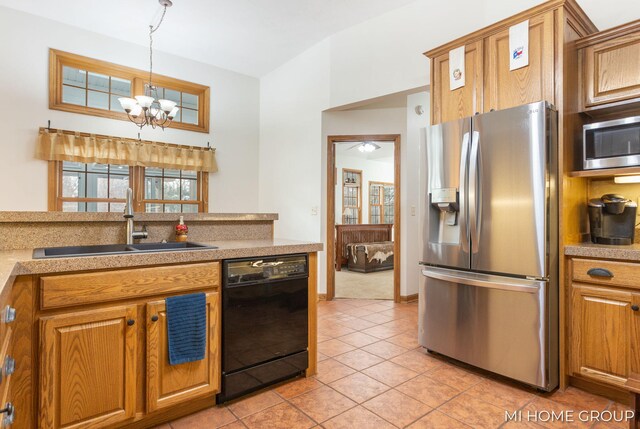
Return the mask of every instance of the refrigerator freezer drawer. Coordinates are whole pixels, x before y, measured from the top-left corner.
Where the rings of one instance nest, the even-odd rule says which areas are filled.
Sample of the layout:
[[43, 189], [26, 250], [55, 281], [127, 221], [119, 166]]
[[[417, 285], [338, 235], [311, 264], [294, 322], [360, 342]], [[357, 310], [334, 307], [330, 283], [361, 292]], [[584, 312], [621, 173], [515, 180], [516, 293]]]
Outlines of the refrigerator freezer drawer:
[[510, 278], [438, 268], [424, 267], [420, 295], [419, 341], [421, 345], [428, 349], [492, 372], [547, 390], [552, 390], [558, 384], [557, 361], [557, 334], [549, 324], [549, 282]]

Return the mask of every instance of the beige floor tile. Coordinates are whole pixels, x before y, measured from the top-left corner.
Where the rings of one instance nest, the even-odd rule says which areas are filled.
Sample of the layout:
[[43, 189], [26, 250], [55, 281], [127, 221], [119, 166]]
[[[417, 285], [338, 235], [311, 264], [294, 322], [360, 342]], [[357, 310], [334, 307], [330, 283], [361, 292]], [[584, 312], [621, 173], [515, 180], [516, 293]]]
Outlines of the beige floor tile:
[[443, 364], [443, 365], [428, 372], [429, 377], [434, 379], [439, 382], [446, 384], [463, 391], [469, 389], [483, 380], [482, 377], [468, 370], [454, 366], [450, 364]]
[[472, 396], [463, 393], [438, 408], [439, 411], [464, 423], [472, 427], [480, 429], [487, 429], [496, 428], [505, 423], [505, 410], [494, 405], [482, 401]]
[[321, 423], [355, 406], [355, 402], [331, 388], [327, 386], [316, 389], [291, 399], [290, 402], [317, 422]]
[[328, 359], [318, 363], [318, 369], [316, 377], [320, 382], [325, 383], [329, 383], [354, 373], [356, 371], [350, 367], [339, 362], [333, 359]]
[[414, 429], [469, 429], [470, 427], [436, 410], [435, 410], [413, 423], [407, 428]]
[[[580, 408], [572, 405], [568, 406], [542, 397], [537, 397], [527, 404], [522, 410], [523, 414], [523, 418], [530, 422], [535, 423], [546, 428], [578, 429], [589, 428], [594, 424], [591, 422], [581, 422], [578, 418], [574, 418], [572, 422], [554, 420], [549, 418], [549, 413], [559, 416], [568, 411], [572, 411]], [[534, 417], [530, 419], [525, 418], [530, 415]], [[542, 420], [534, 418], [539, 415]]]
[[362, 317], [364, 320], [372, 322], [376, 324], [382, 324], [394, 320], [393, 317], [379, 313], [372, 313], [372, 314], [365, 316]]
[[382, 362], [385, 360], [375, 355], [360, 349], [357, 349], [350, 352], [345, 353], [336, 357], [335, 360], [347, 365], [359, 371]]
[[534, 390], [523, 387], [516, 387], [506, 383], [485, 379], [465, 392], [470, 395], [509, 411], [514, 411], [522, 407], [535, 398]]
[[420, 418], [432, 409], [428, 406], [396, 390], [390, 390], [364, 403], [363, 406], [379, 416], [399, 427], [405, 427]]
[[402, 333], [402, 328], [396, 328], [379, 325], [360, 331], [362, 332], [380, 339], [382, 340]]
[[419, 347], [417, 331], [412, 330], [386, 339], [389, 342], [398, 345], [407, 349], [415, 349]]
[[356, 402], [361, 403], [370, 399], [388, 390], [388, 386], [362, 373], [356, 373], [329, 384], [329, 386]]
[[246, 429], [246, 425], [239, 420], [238, 420], [234, 422], [226, 425], [221, 428], [222, 429]]
[[396, 387], [397, 390], [422, 402], [435, 409], [462, 392], [460, 390], [434, 380], [425, 375], [421, 375]]
[[361, 372], [389, 386], [393, 387], [405, 382], [417, 376], [418, 373], [389, 361], [386, 361], [366, 369]]
[[550, 395], [542, 394], [545, 398], [555, 402], [582, 410], [594, 410], [601, 411], [606, 409], [610, 405], [612, 401], [606, 398], [588, 393], [574, 387], [570, 387], [563, 391], [558, 390]]
[[250, 429], [306, 429], [315, 426], [315, 423], [307, 416], [288, 403], [282, 403], [247, 417], [242, 422]]
[[236, 421], [236, 417], [225, 407], [216, 406], [193, 414], [171, 422], [170, 424], [173, 429], [191, 429], [207, 427], [208, 428], [218, 428], [233, 422]]
[[282, 398], [288, 399], [299, 395], [306, 392], [323, 386], [323, 384], [314, 377], [310, 377], [308, 378], [299, 378], [281, 385], [275, 388], [275, 392], [279, 394]]
[[323, 423], [323, 427], [326, 429], [392, 429], [396, 427], [365, 408], [361, 406], [357, 406]]
[[263, 410], [284, 401], [281, 397], [272, 391], [266, 391], [254, 395], [248, 396], [236, 401], [229, 403], [227, 406], [231, 412], [240, 419]]
[[[348, 327], [336, 322], [337, 323], [326, 323], [328, 324], [323, 323], [319, 324], [318, 330], [318, 334], [335, 338], [355, 332], [357, 331]], [[348, 323], [346, 322], [340, 322], [343, 323]]]
[[379, 341], [379, 339], [370, 335], [366, 334], [362, 332], [356, 332], [351, 334], [350, 334], [337, 338], [341, 341], [357, 348], [365, 346]]
[[361, 348], [361, 349], [378, 356], [384, 359], [389, 359], [407, 352], [409, 349], [384, 341], [379, 341], [379, 342], [368, 345]]
[[412, 350], [395, 357], [391, 359], [392, 362], [406, 367], [419, 373], [430, 371], [444, 364], [438, 359], [431, 356], [423, 349], [415, 349], [417, 350]]
[[348, 344], [337, 339], [332, 339], [318, 344], [318, 351], [323, 354], [332, 357], [351, 351], [356, 348]]
[[358, 331], [366, 329], [371, 327], [376, 326], [376, 323], [372, 322], [359, 318], [355, 318], [352, 320], [342, 322], [338, 322], [342, 325], [351, 329], [354, 329]]

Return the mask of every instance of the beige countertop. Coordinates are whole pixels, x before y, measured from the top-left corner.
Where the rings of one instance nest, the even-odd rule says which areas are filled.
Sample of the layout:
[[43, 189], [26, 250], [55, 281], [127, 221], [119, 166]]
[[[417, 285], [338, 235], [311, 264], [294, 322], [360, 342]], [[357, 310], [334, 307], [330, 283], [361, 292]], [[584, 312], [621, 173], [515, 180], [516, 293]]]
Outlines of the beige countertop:
[[640, 244], [626, 245], [605, 245], [588, 242], [586, 243], [582, 243], [567, 245], [565, 245], [565, 255], [593, 258], [597, 258], [632, 261], [640, 261]]
[[[110, 213], [93, 213], [83, 212], [79, 213], [69, 212], [51, 212], [23, 211], [0, 211], [0, 223], [10, 223], [14, 224], [18, 223], [63, 222], [116, 222], [123, 223], [123, 218], [122, 213], [108, 212]], [[271, 221], [278, 220], [278, 214], [272, 213], [160, 213], [136, 213], [135, 218], [136, 222], [153, 221], [168, 221], [175, 222], [179, 216], [183, 216], [185, 222], [238, 222], [261, 221]]]
[[218, 247], [218, 249], [170, 251], [143, 253], [39, 259], [32, 259], [33, 249], [0, 251], [0, 284], [2, 288], [14, 280], [16, 276], [26, 275], [120, 268], [154, 265], [195, 262], [248, 257], [276, 255], [282, 254], [315, 252], [323, 250], [323, 244], [281, 239], [271, 239], [267, 240], [235, 240], [206, 243]]

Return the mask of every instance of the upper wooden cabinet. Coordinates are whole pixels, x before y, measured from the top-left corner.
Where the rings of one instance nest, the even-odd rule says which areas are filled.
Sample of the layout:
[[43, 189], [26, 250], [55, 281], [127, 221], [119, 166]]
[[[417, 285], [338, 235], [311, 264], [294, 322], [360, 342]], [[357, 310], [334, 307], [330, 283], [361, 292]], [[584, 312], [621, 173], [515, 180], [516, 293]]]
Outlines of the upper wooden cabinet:
[[591, 35], [576, 42], [579, 49], [579, 62], [581, 81], [581, 110], [591, 114], [608, 113], [613, 107], [613, 111], [640, 105], [640, 19], [633, 22]]
[[482, 41], [475, 42], [465, 45], [465, 86], [452, 91], [450, 89], [449, 62], [449, 56], [448, 52], [439, 55], [431, 60], [431, 74], [433, 81], [431, 94], [432, 118], [432, 123], [440, 123], [474, 115], [476, 113], [482, 112], [483, 92], [482, 82], [483, 78], [483, 56]]
[[554, 12], [550, 11], [529, 19], [529, 65], [512, 71], [510, 69], [509, 27], [485, 39], [486, 64], [485, 69], [485, 94], [484, 111], [498, 110], [543, 100], [554, 103]]

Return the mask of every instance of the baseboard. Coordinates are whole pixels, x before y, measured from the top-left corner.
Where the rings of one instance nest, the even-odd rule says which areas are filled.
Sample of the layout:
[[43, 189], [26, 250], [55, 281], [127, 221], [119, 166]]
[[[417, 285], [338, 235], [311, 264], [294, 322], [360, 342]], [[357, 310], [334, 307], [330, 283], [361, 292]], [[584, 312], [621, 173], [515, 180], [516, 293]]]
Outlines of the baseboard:
[[418, 294], [411, 294], [413, 295], [403, 296], [401, 294], [400, 298], [400, 302], [403, 303], [410, 303], [417, 302], [418, 300]]
[[317, 295], [318, 297], [318, 301], [326, 301], [326, 294], [319, 294]]

